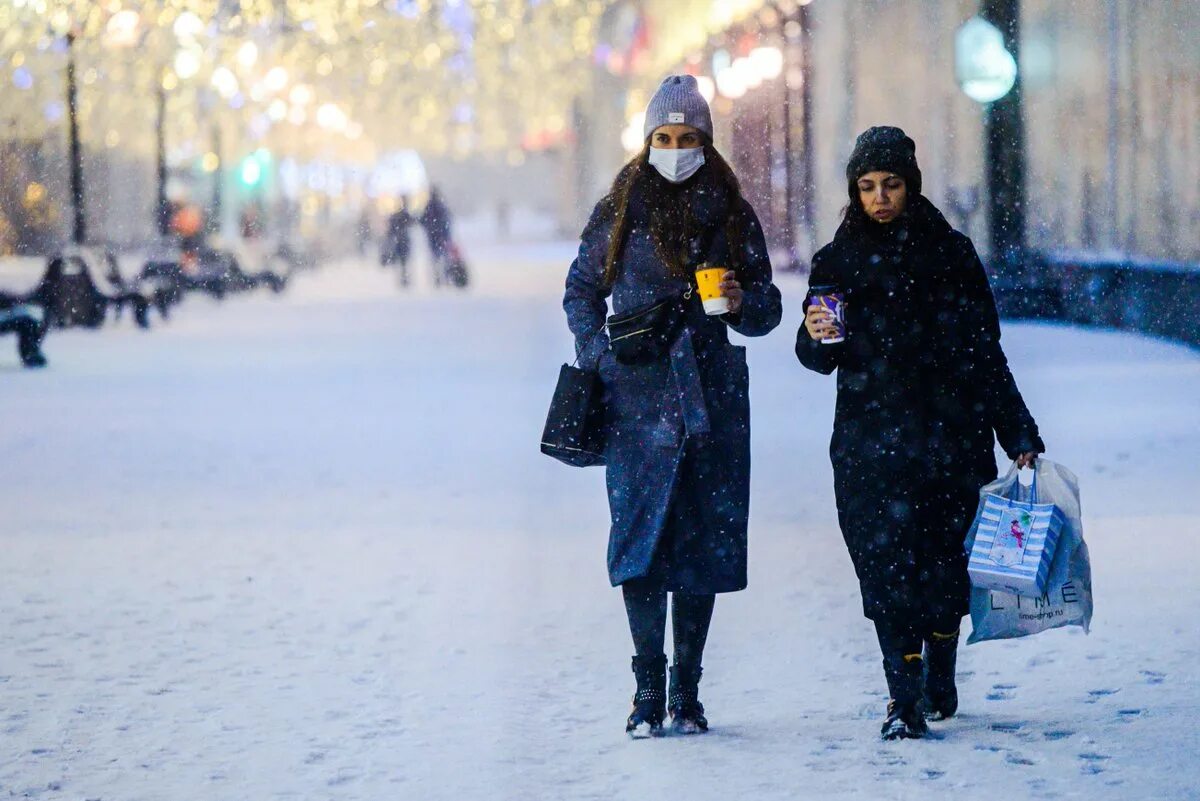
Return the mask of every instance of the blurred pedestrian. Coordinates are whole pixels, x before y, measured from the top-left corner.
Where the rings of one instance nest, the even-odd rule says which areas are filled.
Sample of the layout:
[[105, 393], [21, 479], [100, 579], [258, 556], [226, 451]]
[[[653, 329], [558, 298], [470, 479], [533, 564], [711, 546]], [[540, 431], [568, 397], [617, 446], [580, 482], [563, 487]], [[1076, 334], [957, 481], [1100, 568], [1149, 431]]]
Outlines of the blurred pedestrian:
[[253, 202], [243, 208], [240, 215], [241, 251], [245, 262], [253, 266], [253, 270], [260, 270], [267, 264], [266, 222], [264, 210], [259, 203]]
[[243, 208], [240, 217], [240, 227], [242, 239], [248, 242], [256, 240], [264, 234], [264, 222], [261, 208], [256, 204], [252, 203]]
[[360, 257], [365, 256], [367, 251], [373, 240], [373, 236], [370, 213], [368, 208], [364, 206], [357, 222], [355, 230], [357, 251]]
[[496, 217], [497, 235], [500, 240], [507, 241], [511, 236], [511, 206], [509, 202], [506, 198], [499, 198], [496, 204]]
[[387, 229], [381, 251], [381, 262], [382, 266], [398, 265], [401, 286], [409, 286], [408, 264], [411, 252], [411, 240], [410, 227], [414, 221], [408, 210], [407, 198], [401, 196], [398, 209], [389, 216]]
[[190, 252], [197, 252], [204, 243], [205, 235], [205, 226], [204, 215], [200, 208], [194, 204], [177, 202], [173, 204], [169, 219], [169, 228], [177, 237], [182, 250]]
[[[626, 728], [633, 737], [661, 734], [668, 711], [675, 732], [702, 733], [709, 727], [697, 691], [716, 594], [746, 588], [750, 459], [748, 377], [744, 347], [730, 345], [729, 328], [745, 336], [764, 336], [781, 320], [781, 295], [774, 285], [762, 229], [731, 168], [714, 147], [711, 114], [694, 77], [677, 75], [665, 79], [647, 108], [643, 150], [621, 169], [584, 229], [579, 252], [567, 276], [564, 306], [581, 366], [598, 369], [604, 389], [607, 435], [605, 458], [611, 521], [607, 566], [611, 584], [621, 586], [635, 652], [631, 663], [637, 686]], [[619, 317], [658, 321], [634, 326], [629, 339], [649, 339], [647, 363], [624, 364], [614, 352], [606, 328], [607, 300]], [[707, 314], [696, 292], [695, 270], [710, 267], [726, 301], [723, 314]], [[664, 646], [669, 592], [675, 645], [668, 691]]]
[[422, 213], [420, 221], [425, 230], [433, 260], [433, 269], [435, 284], [439, 286], [447, 280], [452, 238], [452, 222], [450, 210], [444, 201], [439, 190], [431, 186], [429, 199]]
[[936, 720], [954, 715], [958, 705], [955, 670], [960, 620], [968, 612], [969, 582], [964, 541], [975, 512], [980, 488], [997, 477], [993, 430], [1009, 457], [1028, 467], [1044, 449], [1037, 426], [1019, 393], [1001, 347], [998, 316], [985, 273], [971, 241], [953, 228], [922, 193], [914, 142], [897, 127], [874, 127], [860, 135], [847, 166], [849, 204], [833, 240], [814, 255], [804, 326], [797, 332], [796, 355], [807, 368], [826, 374], [838, 371], [836, 413], [830, 450], [839, 523], [860, 584], [864, 614], [875, 623], [890, 699], [881, 735], [886, 739], [922, 737], [927, 731], [924, 713]]

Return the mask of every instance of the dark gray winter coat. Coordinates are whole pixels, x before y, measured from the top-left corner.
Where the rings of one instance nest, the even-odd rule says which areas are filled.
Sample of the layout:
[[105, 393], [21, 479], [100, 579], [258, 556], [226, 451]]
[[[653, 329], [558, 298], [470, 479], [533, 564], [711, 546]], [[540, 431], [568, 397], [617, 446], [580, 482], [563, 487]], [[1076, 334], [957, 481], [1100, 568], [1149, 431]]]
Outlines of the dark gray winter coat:
[[806, 367], [825, 374], [838, 370], [836, 415], [830, 449], [840, 525], [860, 582], [866, 616], [873, 619], [900, 619], [922, 625], [955, 621], [968, 611], [969, 584], [963, 542], [977, 505], [979, 488], [996, 477], [993, 431], [1011, 459], [1027, 451], [1045, 451], [1038, 430], [1016, 386], [1000, 344], [998, 317], [985, 272], [968, 237], [954, 230], [927, 198], [913, 194], [907, 214], [885, 226], [858, 215], [843, 223], [832, 242], [815, 254], [810, 285], [838, 285], [845, 293], [846, 342], [826, 346], [811, 339], [803, 326], [797, 334], [796, 354]]
[[741, 590], [747, 585], [747, 530], [750, 470], [748, 376], [744, 347], [729, 344], [728, 327], [746, 336], [762, 336], [779, 324], [782, 302], [772, 277], [761, 227], [750, 205], [742, 198], [729, 198], [705, 166], [686, 185], [685, 198], [705, 232], [696, 238], [702, 260], [728, 265], [724, 225], [729, 213], [741, 215], [746, 237], [738, 277], [746, 295], [738, 316], [707, 317], [695, 293], [689, 301], [687, 321], [665, 357], [648, 365], [628, 366], [615, 361], [603, 330], [609, 298], [617, 314], [665, 297], [684, 295], [691, 281], [670, 277], [649, 236], [649, 212], [637, 187], [631, 195], [619, 280], [611, 288], [604, 286], [603, 273], [611, 227], [601, 203], [584, 231], [579, 253], [567, 276], [564, 306], [583, 366], [598, 365], [604, 388], [608, 432], [606, 458], [611, 524], [607, 563], [612, 585], [654, 573], [672, 591], [711, 593]]

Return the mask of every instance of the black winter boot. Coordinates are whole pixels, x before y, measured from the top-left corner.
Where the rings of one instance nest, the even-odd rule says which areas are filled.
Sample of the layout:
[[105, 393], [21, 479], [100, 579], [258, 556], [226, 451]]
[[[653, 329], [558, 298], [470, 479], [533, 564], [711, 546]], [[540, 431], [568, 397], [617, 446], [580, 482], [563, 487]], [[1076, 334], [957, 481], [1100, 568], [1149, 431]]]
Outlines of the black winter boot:
[[670, 691], [668, 708], [672, 721], [672, 731], [681, 734], [694, 734], [708, 732], [708, 723], [704, 715], [704, 708], [698, 699], [698, 685], [703, 669], [698, 665], [675, 665], [670, 667]]
[[885, 740], [906, 739], [917, 739], [923, 737], [927, 732], [922, 706], [923, 661], [920, 654], [903, 654], [898, 653], [885, 656], [883, 664], [891, 697], [887, 709], [887, 717], [881, 728], [881, 735]]
[[955, 629], [951, 634], [932, 633], [930, 639], [925, 641], [925, 664], [924, 693], [927, 718], [934, 720], [941, 720], [954, 716], [958, 707], [958, 696], [955, 682], [956, 660], [959, 635], [959, 630]]
[[665, 715], [666, 687], [666, 656], [661, 655], [650, 657], [633, 656], [632, 661], [632, 668], [637, 684], [637, 688], [632, 700], [633, 709], [627, 721], [626, 732], [635, 739], [662, 735]]

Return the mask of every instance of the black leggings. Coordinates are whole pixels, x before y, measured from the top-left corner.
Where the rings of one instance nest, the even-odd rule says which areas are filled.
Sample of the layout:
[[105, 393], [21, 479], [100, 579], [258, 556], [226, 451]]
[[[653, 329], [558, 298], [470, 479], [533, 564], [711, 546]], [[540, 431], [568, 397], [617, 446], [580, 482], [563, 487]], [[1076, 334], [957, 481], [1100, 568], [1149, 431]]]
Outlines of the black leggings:
[[[629, 580], [621, 585], [636, 655], [642, 657], [655, 657], [664, 654], [668, 591], [657, 580], [644, 578]], [[715, 603], [715, 594], [696, 594], [676, 592], [672, 594], [672, 622], [674, 645], [674, 664], [700, 666]]]

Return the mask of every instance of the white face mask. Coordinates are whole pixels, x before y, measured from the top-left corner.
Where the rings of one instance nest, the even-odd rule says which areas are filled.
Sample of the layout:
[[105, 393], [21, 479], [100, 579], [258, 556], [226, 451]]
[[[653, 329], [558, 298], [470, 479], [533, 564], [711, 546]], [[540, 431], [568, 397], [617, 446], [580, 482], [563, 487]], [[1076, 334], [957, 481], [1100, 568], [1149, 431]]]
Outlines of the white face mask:
[[658, 148], [651, 146], [648, 162], [668, 181], [675, 183], [681, 183], [696, 173], [705, 162], [703, 147], [676, 149]]

